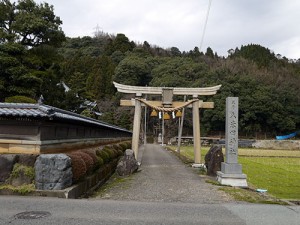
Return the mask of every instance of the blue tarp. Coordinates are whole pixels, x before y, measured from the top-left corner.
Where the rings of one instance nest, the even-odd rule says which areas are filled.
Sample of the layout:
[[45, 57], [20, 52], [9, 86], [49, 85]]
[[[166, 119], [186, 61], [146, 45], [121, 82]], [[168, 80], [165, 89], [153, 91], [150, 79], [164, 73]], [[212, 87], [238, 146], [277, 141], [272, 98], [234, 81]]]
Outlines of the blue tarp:
[[297, 136], [298, 133], [300, 133], [300, 131], [298, 131], [287, 135], [281, 136], [276, 136], [276, 139], [279, 140], [283, 140], [291, 138]]

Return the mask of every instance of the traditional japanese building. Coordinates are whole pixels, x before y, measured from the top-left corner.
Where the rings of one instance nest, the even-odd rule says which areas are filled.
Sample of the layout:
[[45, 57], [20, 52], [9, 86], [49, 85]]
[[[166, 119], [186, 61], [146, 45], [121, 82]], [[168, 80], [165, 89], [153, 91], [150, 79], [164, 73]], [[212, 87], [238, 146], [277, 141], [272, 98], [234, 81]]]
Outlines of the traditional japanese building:
[[64, 152], [72, 149], [83, 148], [95, 145], [110, 143], [110, 142], [126, 140], [131, 138], [132, 133], [128, 130], [93, 119], [76, 114], [68, 111], [42, 104], [5, 103], [0, 103], [0, 153], [23, 153], [34, 154], [60, 152]]

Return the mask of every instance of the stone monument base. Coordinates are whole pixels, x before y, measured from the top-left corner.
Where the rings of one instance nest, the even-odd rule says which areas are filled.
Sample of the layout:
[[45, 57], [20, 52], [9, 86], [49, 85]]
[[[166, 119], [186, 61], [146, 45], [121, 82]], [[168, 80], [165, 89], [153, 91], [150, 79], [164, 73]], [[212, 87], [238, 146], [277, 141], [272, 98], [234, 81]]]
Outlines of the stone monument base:
[[220, 171], [217, 171], [217, 180], [220, 184], [225, 185], [227, 185], [235, 187], [248, 187], [246, 178], [248, 177], [246, 175], [241, 173], [242, 174], [226, 174]]
[[237, 187], [248, 187], [246, 178], [248, 177], [246, 175], [242, 173], [242, 168], [241, 164], [235, 163], [230, 163], [222, 162], [221, 167], [221, 171], [217, 171], [217, 180], [220, 184], [225, 185], [227, 185]]

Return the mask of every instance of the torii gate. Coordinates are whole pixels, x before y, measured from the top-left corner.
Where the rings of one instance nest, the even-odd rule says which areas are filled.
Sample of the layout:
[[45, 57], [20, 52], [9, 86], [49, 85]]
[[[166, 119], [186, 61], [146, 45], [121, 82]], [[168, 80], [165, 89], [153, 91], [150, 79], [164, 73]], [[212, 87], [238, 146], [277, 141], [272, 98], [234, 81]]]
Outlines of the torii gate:
[[[135, 154], [136, 159], [138, 155], [139, 142], [139, 138], [141, 121], [141, 108], [142, 104], [149, 106], [163, 112], [168, 112], [173, 111], [192, 105], [193, 117], [193, 128], [194, 150], [194, 160], [195, 164], [201, 164], [201, 155], [200, 128], [200, 123], [199, 108], [214, 108], [214, 102], [204, 102], [198, 99], [198, 96], [202, 96], [215, 95], [219, 89], [220, 89], [221, 85], [211, 87], [199, 88], [192, 88], [170, 87], [148, 87], [134, 86], [124, 85], [114, 82], [113, 83], [116, 88], [117, 88], [118, 92], [130, 94], [135, 94], [135, 99], [127, 100], [121, 100], [120, 105], [123, 106], [135, 106], [135, 110], [133, 126], [132, 149]], [[186, 95], [193, 96], [193, 99], [187, 102], [173, 102], [173, 95]], [[143, 95], [162, 95], [162, 101], [148, 101], [142, 98]]]

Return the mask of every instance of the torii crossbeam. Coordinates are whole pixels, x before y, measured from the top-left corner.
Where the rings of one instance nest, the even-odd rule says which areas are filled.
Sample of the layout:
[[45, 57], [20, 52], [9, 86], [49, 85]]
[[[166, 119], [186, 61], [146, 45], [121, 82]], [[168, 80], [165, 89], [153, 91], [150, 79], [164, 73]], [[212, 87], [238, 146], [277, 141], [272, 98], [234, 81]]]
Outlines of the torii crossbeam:
[[[200, 125], [199, 108], [214, 108], [214, 102], [204, 102], [198, 99], [198, 96], [204, 96], [215, 95], [221, 87], [221, 85], [211, 87], [199, 88], [166, 87], [146, 87], [125, 85], [113, 82], [114, 86], [117, 88], [118, 92], [130, 94], [135, 94], [135, 99], [127, 100], [121, 100], [121, 106], [135, 106], [135, 110], [133, 126], [132, 148], [135, 154], [136, 159], [138, 155], [139, 136], [141, 121], [141, 105], [147, 105], [156, 108], [160, 109], [162, 111], [171, 111], [175, 109], [192, 105], [193, 111], [193, 127], [194, 149], [194, 160], [195, 164], [201, 164], [201, 158]], [[189, 103], [175, 102], [173, 100], [173, 95], [182, 95], [193, 96], [193, 99]], [[162, 101], [148, 101], [142, 98], [143, 95], [162, 95]]]
[[142, 94], [146, 94], [161, 95], [163, 91], [163, 89], [172, 89], [173, 91], [173, 95], [185, 95], [200, 96], [215, 95], [219, 89], [220, 89], [221, 85], [213, 86], [214, 87], [196, 88], [192, 88], [172, 87], [149, 87], [135, 86], [125, 85], [114, 82], [113, 83], [116, 88], [117, 88], [118, 92], [125, 93], [130, 93], [135, 94], [139, 93]]

